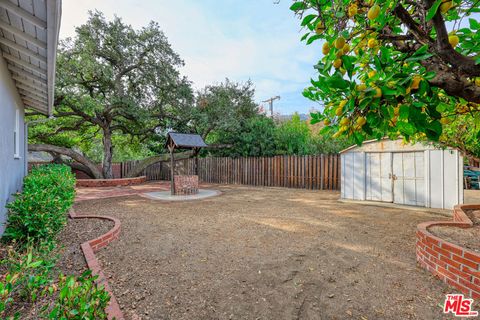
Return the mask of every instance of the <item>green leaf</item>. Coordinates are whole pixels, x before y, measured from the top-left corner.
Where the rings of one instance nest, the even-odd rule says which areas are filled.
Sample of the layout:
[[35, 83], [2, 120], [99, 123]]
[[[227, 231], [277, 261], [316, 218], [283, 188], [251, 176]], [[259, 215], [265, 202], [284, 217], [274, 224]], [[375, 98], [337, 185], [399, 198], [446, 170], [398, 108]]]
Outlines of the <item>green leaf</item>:
[[315, 41], [316, 40], [321, 39], [322, 37], [322, 35], [314, 35], [309, 38], [308, 39], [306, 43], [308, 45]]
[[431, 7], [428, 11], [426, 17], [426, 21], [428, 21], [432, 19], [435, 15], [438, 9], [442, 2], [442, 0], [436, 0], [436, 1]]
[[404, 60], [407, 62], [412, 62], [424, 60], [429, 58], [433, 56], [433, 54], [429, 53], [425, 53], [425, 54], [417, 56], [413, 56], [406, 59]]
[[312, 14], [305, 16], [302, 21], [300, 26], [306, 26], [308, 24], [316, 18], [317, 18], [317, 15], [313, 14]]
[[480, 28], [480, 24], [476, 19], [470, 18], [469, 20], [471, 29], [475, 30], [479, 30]]
[[303, 1], [299, 1], [294, 3], [290, 6], [290, 10], [294, 11], [298, 11], [303, 10], [307, 8], [305, 3]]
[[334, 88], [343, 89], [347, 89], [349, 86], [349, 82], [345, 80], [337, 73], [331, 77], [328, 80], [327, 78], [327, 83], [330, 87]]
[[440, 122], [438, 121], [434, 121], [430, 122], [425, 133], [426, 133], [427, 137], [428, 138], [435, 141], [438, 141], [442, 133], [442, 126]]
[[432, 71], [429, 72], [427, 72], [424, 76], [425, 81], [426, 80], [430, 80], [434, 78], [436, 75], [436, 73]]
[[415, 128], [413, 125], [407, 122], [397, 122], [397, 126], [400, 132], [404, 134], [406, 134], [410, 136], [414, 134], [415, 134], [416, 129]]

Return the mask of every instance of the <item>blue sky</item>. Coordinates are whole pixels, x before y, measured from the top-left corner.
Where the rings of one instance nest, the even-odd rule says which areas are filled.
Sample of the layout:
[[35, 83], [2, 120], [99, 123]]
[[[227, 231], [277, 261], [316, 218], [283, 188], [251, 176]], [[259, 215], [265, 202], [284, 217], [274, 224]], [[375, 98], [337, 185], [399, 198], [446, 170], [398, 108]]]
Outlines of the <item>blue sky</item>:
[[78, 0], [63, 2], [63, 12], [61, 32], [61, 38], [74, 35], [74, 27], [86, 22], [88, 10], [99, 9], [109, 18], [116, 14], [135, 27], [145, 26], [151, 19], [158, 22], [174, 48], [185, 61], [185, 67], [180, 71], [189, 78], [197, 89], [209, 84], [219, 83], [227, 77], [232, 80], [241, 81], [252, 80], [256, 88], [256, 99], [258, 103], [272, 96], [281, 95], [281, 100], [275, 102], [275, 111], [284, 114], [289, 114], [295, 112], [306, 113], [313, 108], [318, 108], [318, 104], [303, 97], [301, 93], [315, 74], [313, 66], [320, 57], [321, 49], [318, 43], [307, 46], [299, 40], [302, 34], [297, 18], [288, 10], [291, 0], [281, 0], [279, 4], [275, 4], [273, 0], [119, 0]]

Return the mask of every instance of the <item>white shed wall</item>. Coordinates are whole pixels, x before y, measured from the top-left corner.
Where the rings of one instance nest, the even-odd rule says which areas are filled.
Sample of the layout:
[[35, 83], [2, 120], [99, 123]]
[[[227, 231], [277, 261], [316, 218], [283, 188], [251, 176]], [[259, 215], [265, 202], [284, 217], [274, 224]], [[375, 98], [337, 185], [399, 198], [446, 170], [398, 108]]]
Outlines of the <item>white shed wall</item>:
[[360, 152], [358, 153], [347, 153], [341, 155], [341, 162], [342, 166], [341, 170], [342, 174], [341, 183], [341, 189], [342, 197], [346, 199], [365, 200], [365, 153]]
[[463, 203], [463, 158], [457, 150], [428, 150], [425, 151], [428, 164], [427, 165], [429, 173], [429, 185], [426, 192], [427, 203], [426, 207], [450, 209], [457, 204]]
[[[405, 145], [400, 141], [381, 141], [368, 143], [361, 147], [348, 149], [341, 154], [341, 195], [343, 199], [380, 201], [401, 203], [435, 208], [452, 209], [454, 205], [463, 203], [463, 158], [457, 150], [446, 150], [436, 149], [431, 145], [416, 144], [412, 145]], [[399, 178], [392, 181], [392, 175]], [[391, 167], [389, 167], [389, 160], [392, 159]], [[394, 186], [392, 191], [389, 182]]]

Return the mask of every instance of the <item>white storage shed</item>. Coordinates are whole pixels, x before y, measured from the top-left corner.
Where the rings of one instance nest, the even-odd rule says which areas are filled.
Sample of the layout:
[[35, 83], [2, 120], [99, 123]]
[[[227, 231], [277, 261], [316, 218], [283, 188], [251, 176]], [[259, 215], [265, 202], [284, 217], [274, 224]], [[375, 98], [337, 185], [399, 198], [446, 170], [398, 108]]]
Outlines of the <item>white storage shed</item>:
[[452, 209], [454, 205], [463, 203], [463, 158], [457, 150], [451, 149], [439, 149], [430, 144], [417, 143], [413, 144], [406, 144], [401, 140], [388, 140], [373, 140], [364, 142], [362, 146], [353, 146], [341, 152], [341, 199], [377, 201], [434, 208]]

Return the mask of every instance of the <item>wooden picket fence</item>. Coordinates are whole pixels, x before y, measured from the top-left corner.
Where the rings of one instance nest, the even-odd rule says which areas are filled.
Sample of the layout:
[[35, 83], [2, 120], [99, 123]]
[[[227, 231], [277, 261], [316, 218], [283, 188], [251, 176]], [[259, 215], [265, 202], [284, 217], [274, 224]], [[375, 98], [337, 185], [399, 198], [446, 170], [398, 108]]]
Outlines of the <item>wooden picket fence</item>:
[[[329, 155], [287, 156], [235, 158], [221, 157], [198, 158], [198, 173], [200, 182], [226, 184], [236, 184], [258, 186], [281, 187], [326, 190], [340, 190], [340, 157], [337, 153]], [[170, 162], [162, 162], [149, 166], [144, 173], [148, 180], [170, 180]], [[195, 159], [175, 160], [175, 173], [180, 174], [195, 174]], [[137, 161], [130, 161], [121, 163], [121, 172], [123, 177], [135, 165]]]

